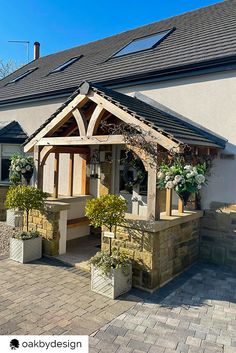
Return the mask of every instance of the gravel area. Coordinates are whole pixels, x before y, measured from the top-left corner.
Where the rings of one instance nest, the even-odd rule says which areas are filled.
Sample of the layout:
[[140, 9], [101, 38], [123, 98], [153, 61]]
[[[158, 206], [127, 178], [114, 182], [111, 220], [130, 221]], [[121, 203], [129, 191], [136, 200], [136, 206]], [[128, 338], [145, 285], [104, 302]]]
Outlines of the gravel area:
[[11, 227], [7, 226], [6, 222], [0, 222], [0, 255], [5, 255], [9, 253], [9, 240], [12, 235], [17, 231]]

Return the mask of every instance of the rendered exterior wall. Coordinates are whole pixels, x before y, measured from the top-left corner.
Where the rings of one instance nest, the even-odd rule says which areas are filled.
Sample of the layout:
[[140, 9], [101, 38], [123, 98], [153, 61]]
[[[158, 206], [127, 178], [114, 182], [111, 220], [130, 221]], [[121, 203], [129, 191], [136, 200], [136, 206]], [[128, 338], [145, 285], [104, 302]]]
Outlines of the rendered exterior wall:
[[[118, 89], [123, 93], [132, 95], [137, 91], [155, 100], [191, 120], [228, 139], [226, 151], [236, 155], [236, 71], [231, 70], [224, 72], [173, 80], [146, 85], [142, 85]], [[219, 201], [229, 203], [236, 203], [236, 159], [215, 159], [208, 186], [202, 194], [203, 208], [209, 208], [211, 201]]]

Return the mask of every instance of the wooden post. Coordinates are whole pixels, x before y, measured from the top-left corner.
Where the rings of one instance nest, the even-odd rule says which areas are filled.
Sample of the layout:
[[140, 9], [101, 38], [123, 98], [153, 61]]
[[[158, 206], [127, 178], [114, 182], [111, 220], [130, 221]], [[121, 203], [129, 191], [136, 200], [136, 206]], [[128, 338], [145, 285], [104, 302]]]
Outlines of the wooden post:
[[166, 214], [167, 216], [171, 216], [172, 214], [172, 189], [168, 189], [167, 187], [166, 192]]
[[87, 181], [86, 176], [86, 157], [85, 155], [81, 155], [82, 158], [81, 163], [81, 195], [86, 195], [87, 188], [86, 185]]
[[151, 168], [152, 167], [148, 168], [148, 184], [147, 203], [147, 219], [149, 220], [153, 220], [155, 221], [160, 219], [159, 201], [157, 197], [158, 193], [156, 184], [157, 180], [157, 172], [155, 167]]
[[74, 154], [72, 153], [70, 153], [69, 164], [69, 175], [68, 192], [69, 196], [73, 196], [73, 186], [74, 170]]
[[178, 213], [180, 214], [184, 213], [184, 204], [182, 199], [180, 197], [178, 200]]
[[40, 162], [40, 154], [42, 147], [35, 145], [34, 148], [34, 158], [35, 172], [34, 183], [35, 187], [39, 188], [39, 189], [43, 190], [43, 167]]
[[53, 196], [56, 198], [58, 198], [58, 190], [59, 182], [58, 184], [59, 178], [59, 153], [56, 152], [55, 154], [54, 163], [54, 189]]

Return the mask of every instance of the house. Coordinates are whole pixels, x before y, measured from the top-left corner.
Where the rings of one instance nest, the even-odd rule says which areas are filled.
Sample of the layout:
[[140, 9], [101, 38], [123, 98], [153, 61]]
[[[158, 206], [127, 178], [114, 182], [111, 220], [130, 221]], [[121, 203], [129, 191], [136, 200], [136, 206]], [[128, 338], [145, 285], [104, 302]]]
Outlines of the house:
[[[86, 198], [109, 192], [121, 193], [128, 201], [130, 215], [128, 228], [119, 231], [118, 242], [137, 263], [134, 274], [136, 286], [152, 289], [164, 283], [198, 258], [198, 237], [201, 233], [201, 255], [206, 259], [235, 266], [235, 245], [233, 236], [235, 232], [236, 173], [236, 138], [234, 116], [236, 77], [236, 1], [232, 0], [193, 11], [94, 42], [37, 59], [0, 81], [0, 121], [16, 119], [30, 136], [24, 147], [26, 152], [34, 152], [38, 173], [36, 181], [41, 188], [51, 193], [54, 198], [49, 203], [51, 221], [32, 214], [32, 221], [38, 224], [46, 238], [45, 251], [66, 252], [67, 241], [88, 234], [88, 223], [84, 216]], [[172, 204], [179, 205], [179, 212], [171, 212], [172, 195], [167, 193], [158, 206], [167, 208], [167, 216], [160, 215], [157, 204], [155, 173], [146, 166], [147, 178], [141, 189], [134, 188], [128, 193], [123, 191], [124, 168], [121, 158], [124, 142], [119, 134], [112, 135], [102, 129], [101, 124], [105, 119], [116, 125], [119, 120], [130, 125], [142, 127], [143, 131], [151, 131], [154, 143], [168, 151], [173, 149], [179, 152], [183, 146], [189, 146], [196, 154], [205, 152], [214, 156], [212, 168], [207, 187], [202, 194], [201, 206], [205, 210], [203, 218], [201, 210], [184, 213], [182, 207], [175, 194]], [[106, 239], [102, 245], [106, 249]]]

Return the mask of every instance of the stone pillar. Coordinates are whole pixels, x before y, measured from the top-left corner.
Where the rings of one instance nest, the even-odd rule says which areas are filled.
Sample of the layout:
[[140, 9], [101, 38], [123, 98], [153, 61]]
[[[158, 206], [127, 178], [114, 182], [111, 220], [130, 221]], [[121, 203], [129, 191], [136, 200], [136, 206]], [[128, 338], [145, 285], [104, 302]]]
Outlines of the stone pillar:
[[[37, 210], [31, 210], [29, 217], [29, 230], [37, 230], [43, 238], [43, 254], [52, 256], [57, 255], [66, 251], [67, 224], [67, 211], [70, 207], [70, 205], [66, 203], [54, 201], [45, 201], [45, 211], [41, 212]], [[24, 225], [24, 229], [26, 228]], [[25, 219], [24, 222], [25, 225]]]

